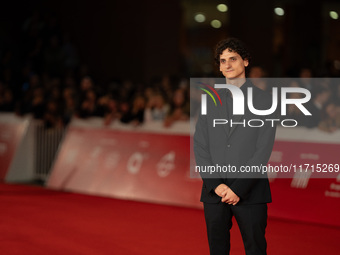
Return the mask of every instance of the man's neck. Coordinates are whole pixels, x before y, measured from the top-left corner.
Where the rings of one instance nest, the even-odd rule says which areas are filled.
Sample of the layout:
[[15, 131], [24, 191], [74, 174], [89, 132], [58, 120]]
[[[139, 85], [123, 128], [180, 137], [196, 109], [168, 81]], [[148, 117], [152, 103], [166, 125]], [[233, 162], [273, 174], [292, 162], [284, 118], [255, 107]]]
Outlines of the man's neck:
[[229, 79], [226, 78], [227, 85], [228, 84], [230, 84], [236, 86], [240, 88], [246, 81], [246, 79], [244, 76], [243, 78]]

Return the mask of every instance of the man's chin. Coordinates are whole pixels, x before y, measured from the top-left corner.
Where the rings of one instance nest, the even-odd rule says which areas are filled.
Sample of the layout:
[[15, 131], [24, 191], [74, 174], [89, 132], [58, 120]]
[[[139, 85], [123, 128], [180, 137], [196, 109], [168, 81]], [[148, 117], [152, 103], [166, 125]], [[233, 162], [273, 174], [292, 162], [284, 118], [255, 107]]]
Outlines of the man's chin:
[[228, 74], [224, 75], [226, 79], [231, 80], [235, 80], [243, 78], [242, 76], [238, 75], [237, 75]]
[[231, 80], [236, 79], [238, 78], [233, 75], [224, 75], [226, 79]]

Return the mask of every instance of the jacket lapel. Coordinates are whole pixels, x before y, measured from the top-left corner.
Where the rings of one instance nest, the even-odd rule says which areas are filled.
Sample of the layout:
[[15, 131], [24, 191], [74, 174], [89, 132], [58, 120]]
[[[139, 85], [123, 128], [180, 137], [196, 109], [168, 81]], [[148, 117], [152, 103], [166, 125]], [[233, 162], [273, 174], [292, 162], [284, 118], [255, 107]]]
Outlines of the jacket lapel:
[[[238, 122], [242, 121], [243, 117], [244, 119], [244, 115], [236, 115], [232, 117], [233, 122], [236, 123], [234, 122]], [[230, 137], [237, 127], [241, 125], [240, 124], [237, 124], [233, 125], [230, 129], [230, 131], [228, 137]]]
[[[249, 112], [249, 111], [247, 103], [247, 96], [248, 92], [247, 91], [248, 87], [253, 87], [252, 83], [247, 79], [244, 85], [243, 84], [244, 88], [242, 90], [244, 94], [244, 115], [233, 115], [229, 118], [232, 119], [234, 123], [237, 122], [241, 122]], [[228, 137], [230, 137], [235, 130], [238, 126], [243, 126], [240, 124], [236, 124], [231, 127], [230, 130]]]
[[[218, 107], [218, 115], [220, 119], [227, 119], [229, 121], [230, 118], [228, 114], [227, 107], [227, 98], [226, 91], [225, 89], [221, 89], [221, 93], [219, 93], [221, 98], [222, 104], [222, 106]], [[225, 125], [223, 125], [223, 126], [225, 133], [226, 131], [227, 136], [229, 135], [230, 131], [229, 123]]]

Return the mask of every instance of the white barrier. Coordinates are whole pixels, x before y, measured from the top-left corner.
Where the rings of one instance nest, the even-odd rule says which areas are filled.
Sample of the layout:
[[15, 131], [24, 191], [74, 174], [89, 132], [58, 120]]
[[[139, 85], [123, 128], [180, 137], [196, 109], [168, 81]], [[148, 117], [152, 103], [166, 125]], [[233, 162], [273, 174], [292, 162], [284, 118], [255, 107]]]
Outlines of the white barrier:
[[[190, 171], [190, 149], [189, 122], [177, 122], [170, 128], [164, 128], [161, 122], [153, 123], [135, 127], [118, 123], [114, 123], [108, 127], [104, 127], [102, 119], [79, 120], [74, 119], [69, 127], [46, 187], [62, 190], [127, 199], [194, 207], [201, 207], [199, 199], [202, 182], [200, 178], [192, 178]], [[304, 165], [303, 171], [299, 171], [283, 178], [280, 173], [270, 176], [273, 199], [269, 212], [270, 216], [287, 219], [340, 226], [340, 221], [338, 215], [340, 208], [340, 174], [332, 172], [332, 176], [314, 177], [316, 173], [310, 174], [310, 168], [307, 173]], [[298, 165], [324, 163], [330, 165], [339, 164], [338, 153], [340, 146], [338, 142], [339, 132], [331, 134], [324, 133], [316, 129], [312, 130], [301, 128], [278, 128], [277, 137], [269, 164], [273, 166], [284, 165]], [[317, 208], [323, 208], [322, 212]]]
[[44, 125], [43, 121], [34, 121], [33, 124], [35, 132], [34, 136], [35, 144], [35, 179], [45, 181], [49, 175], [50, 170], [53, 163], [61, 141], [65, 132], [65, 128], [58, 128], [60, 127], [46, 129]]
[[0, 114], [0, 142], [2, 149], [0, 154], [2, 173], [1, 179], [10, 182], [22, 182], [34, 180], [34, 159], [33, 155], [34, 147], [34, 131], [32, 128], [32, 120], [30, 116], [23, 117], [19, 117], [13, 114], [8, 113]]
[[10, 113], [0, 113], [0, 158], [1, 162], [0, 175], [0, 180], [4, 180], [8, 182], [29, 182], [38, 180], [45, 181], [48, 175], [53, 162], [65, 129], [61, 128], [46, 129], [43, 122], [38, 120], [33, 120], [31, 116], [20, 117]]

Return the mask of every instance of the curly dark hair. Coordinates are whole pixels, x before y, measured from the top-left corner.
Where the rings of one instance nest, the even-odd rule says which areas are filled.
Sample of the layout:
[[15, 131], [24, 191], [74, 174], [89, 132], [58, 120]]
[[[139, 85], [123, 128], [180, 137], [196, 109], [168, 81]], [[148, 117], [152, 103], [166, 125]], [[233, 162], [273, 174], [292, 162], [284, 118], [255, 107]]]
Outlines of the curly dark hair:
[[251, 58], [250, 54], [245, 45], [243, 42], [236, 38], [227, 38], [229, 39], [225, 39], [218, 42], [215, 49], [215, 56], [214, 56], [216, 64], [219, 65], [220, 63], [220, 56], [223, 52], [224, 50], [229, 49], [230, 52], [235, 52], [239, 54], [243, 60], [246, 59], [247, 59], [250, 64]]

